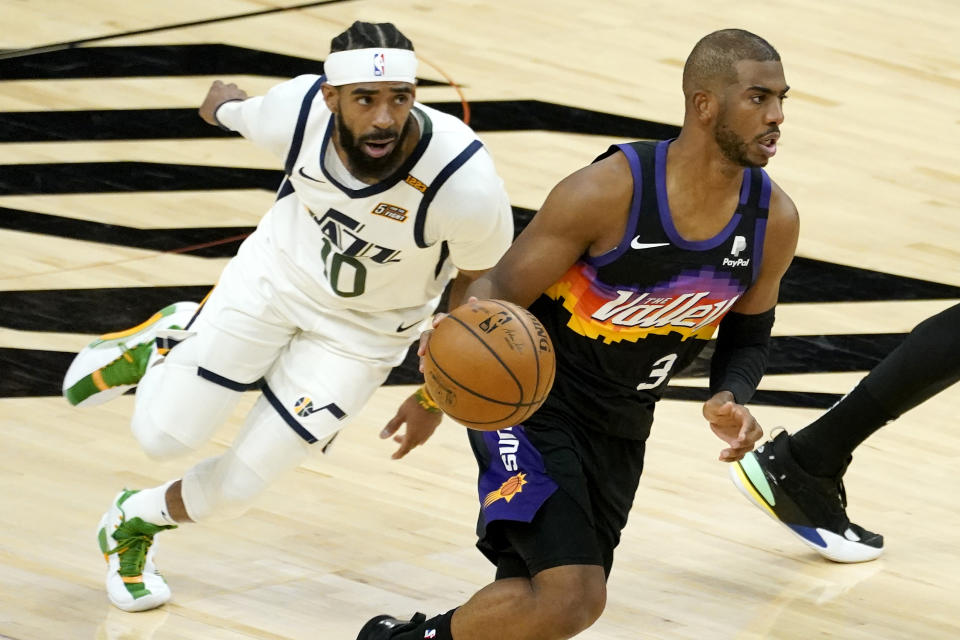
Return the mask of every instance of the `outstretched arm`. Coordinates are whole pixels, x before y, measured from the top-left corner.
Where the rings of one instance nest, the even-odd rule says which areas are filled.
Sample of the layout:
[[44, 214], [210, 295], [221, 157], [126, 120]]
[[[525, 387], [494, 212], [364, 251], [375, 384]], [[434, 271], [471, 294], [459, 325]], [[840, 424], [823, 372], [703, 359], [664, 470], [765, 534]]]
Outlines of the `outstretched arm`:
[[[199, 115], [206, 122], [238, 133], [258, 146], [271, 152], [281, 160], [285, 160], [305, 96], [320, 76], [303, 75], [276, 85], [263, 96], [248, 97], [246, 92], [233, 83], [225, 83], [219, 80], [213, 82], [199, 109]], [[311, 103], [313, 108], [322, 108], [322, 105]]]
[[199, 109], [199, 115], [206, 122], [212, 125], [227, 128], [216, 118], [216, 113], [220, 106], [228, 102], [237, 101], [242, 101], [248, 98], [247, 94], [234, 83], [226, 84], [219, 80], [215, 80], [212, 84]]

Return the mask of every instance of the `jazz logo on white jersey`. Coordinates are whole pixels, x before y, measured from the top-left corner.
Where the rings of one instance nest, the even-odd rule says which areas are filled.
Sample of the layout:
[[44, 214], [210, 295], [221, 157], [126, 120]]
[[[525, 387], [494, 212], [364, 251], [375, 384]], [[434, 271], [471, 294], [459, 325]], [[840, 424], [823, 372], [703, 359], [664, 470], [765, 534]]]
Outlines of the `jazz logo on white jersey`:
[[323, 245], [319, 254], [324, 263], [325, 275], [334, 293], [342, 297], [353, 297], [361, 295], [365, 289], [367, 268], [361, 258], [380, 264], [400, 262], [400, 251], [366, 241], [359, 234], [366, 226], [337, 210], [331, 208], [320, 218], [311, 210], [310, 215], [319, 227], [323, 236]]
[[[378, 263], [399, 262], [400, 251], [368, 242], [359, 235], [365, 225], [334, 209], [329, 209], [322, 217], [318, 217], [311, 210], [311, 215], [329, 244], [340, 253], [347, 256], [358, 258], [365, 258]], [[330, 249], [325, 245], [324, 251]]]
[[738, 258], [737, 256], [748, 247], [744, 236], [736, 235], [731, 248], [731, 255], [736, 259], [724, 258], [722, 262], [723, 266], [736, 267], [744, 267], [748, 266], [750, 262], [750, 258]]

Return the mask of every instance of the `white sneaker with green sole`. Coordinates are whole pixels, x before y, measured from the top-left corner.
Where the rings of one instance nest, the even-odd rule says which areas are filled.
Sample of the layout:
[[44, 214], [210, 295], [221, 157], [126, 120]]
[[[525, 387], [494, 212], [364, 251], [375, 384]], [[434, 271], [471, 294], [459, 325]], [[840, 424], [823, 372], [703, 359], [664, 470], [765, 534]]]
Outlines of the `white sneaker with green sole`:
[[127, 520], [122, 507], [123, 503], [138, 491], [123, 490], [116, 496], [111, 506], [101, 519], [97, 533], [97, 540], [108, 566], [105, 584], [109, 600], [118, 608], [129, 612], [142, 611], [159, 607], [170, 600], [171, 592], [163, 576], [159, 573], [153, 560], [154, 550], [154, 535], [163, 530], [175, 528], [175, 525], [157, 525], [144, 521], [138, 517]]
[[199, 307], [196, 302], [177, 302], [159, 311], [146, 321], [130, 329], [101, 336], [82, 349], [73, 360], [64, 378], [63, 385], [63, 394], [73, 406], [90, 406], [97, 405], [112, 399], [135, 387], [144, 374], [151, 357], [156, 351], [156, 339], [158, 334], [171, 329], [180, 329], [187, 326]]

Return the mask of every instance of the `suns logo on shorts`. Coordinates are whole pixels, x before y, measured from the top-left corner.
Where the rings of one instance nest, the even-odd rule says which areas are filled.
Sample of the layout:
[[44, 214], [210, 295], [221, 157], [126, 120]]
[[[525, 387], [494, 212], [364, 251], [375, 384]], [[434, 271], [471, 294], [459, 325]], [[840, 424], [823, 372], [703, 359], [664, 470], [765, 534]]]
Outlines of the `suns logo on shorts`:
[[408, 211], [406, 209], [387, 203], [381, 202], [370, 212], [373, 214], [380, 215], [399, 222], [402, 222], [406, 220]]
[[509, 478], [497, 489], [488, 493], [483, 502], [483, 507], [486, 508], [500, 499], [504, 499], [509, 503], [517, 494], [522, 492], [522, 487], [527, 483], [525, 473], [520, 472]]

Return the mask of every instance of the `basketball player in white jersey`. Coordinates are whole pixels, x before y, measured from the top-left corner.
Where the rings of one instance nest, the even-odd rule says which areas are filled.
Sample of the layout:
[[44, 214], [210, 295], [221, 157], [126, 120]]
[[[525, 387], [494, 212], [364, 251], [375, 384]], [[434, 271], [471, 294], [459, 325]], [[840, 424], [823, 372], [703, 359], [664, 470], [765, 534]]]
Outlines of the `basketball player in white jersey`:
[[[130, 331], [103, 336], [79, 353], [65, 379], [63, 391], [72, 404], [96, 404], [138, 384], [132, 430], [148, 456], [164, 459], [197, 449], [228, 418], [244, 390], [257, 386], [262, 392], [231, 448], [223, 455], [202, 461], [179, 478], [150, 489], [120, 491], [101, 521], [98, 538], [108, 563], [107, 592], [112, 604], [130, 612], [159, 607], [171, 598], [170, 590], [153, 565], [153, 535], [181, 524], [239, 515], [268, 484], [321, 449], [354, 417], [419, 335], [452, 277], [451, 304], [457, 305], [466, 286], [496, 262], [512, 240], [512, 209], [492, 161], [473, 131], [458, 119], [414, 102], [417, 61], [411, 43], [392, 24], [355, 23], [332, 41], [323, 76], [303, 75], [272, 88], [265, 96], [250, 98], [234, 85], [215, 82], [199, 111], [204, 120], [237, 132], [282, 160], [286, 174], [273, 206], [225, 269], [216, 287], [198, 311], [192, 303], [176, 303]], [[387, 436], [406, 424], [395, 459], [427, 439], [440, 422], [440, 412], [421, 388], [403, 404], [382, 435]]]

